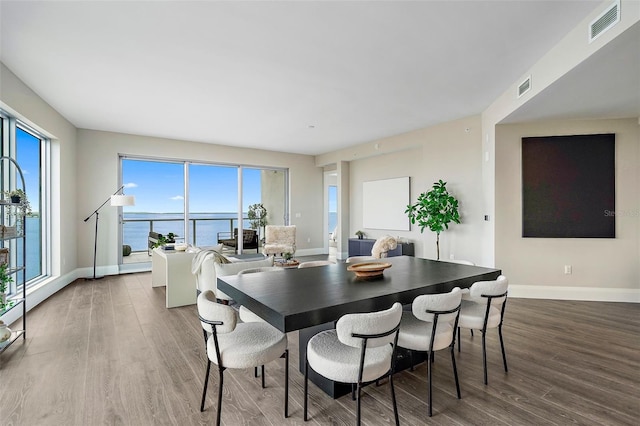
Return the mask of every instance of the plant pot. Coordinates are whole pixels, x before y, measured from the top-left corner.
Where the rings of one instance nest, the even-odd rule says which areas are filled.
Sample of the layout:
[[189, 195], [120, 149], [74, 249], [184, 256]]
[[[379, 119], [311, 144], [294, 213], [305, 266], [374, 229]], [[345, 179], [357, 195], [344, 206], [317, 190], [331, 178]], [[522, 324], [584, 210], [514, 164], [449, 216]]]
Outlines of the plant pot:
[[363, 237], [364, 236], [360, 235], [359, 234], [358, 239], [362, 240], [360, 239], [363, 239]]
[[12, 197], [11, 195], [11, 202], [15, 204], [19, 204], [21, 200], [21, 197], [17, 195], [13, 195]]

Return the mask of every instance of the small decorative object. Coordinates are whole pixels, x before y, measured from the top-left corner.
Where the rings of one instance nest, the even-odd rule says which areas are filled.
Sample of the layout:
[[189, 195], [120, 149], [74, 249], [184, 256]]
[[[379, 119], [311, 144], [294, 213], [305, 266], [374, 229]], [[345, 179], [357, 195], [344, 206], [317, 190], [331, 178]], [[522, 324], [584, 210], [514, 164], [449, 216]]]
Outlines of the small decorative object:
[[371, 251], [372, 256], [379, 259], [382, 258], [387, 257], [388, 252], [397, 248], [397, 240], [393, 237], [388, 235], [377, 239], [372, 248]]
[[293, 254], [289, 252], [287, 252], [283, 254], [283, 258], [287, 261], [289, 261], [293, 258]]
[[9, 261], [9, 252], [10, 254], [9, 248], [2, 247], [1, 249], [0, 247], [0, 265], [8, 265]]
[[130, 255], [132, 251], [132, 249], [130, 245], [123, 245], [123, 256], [125, 257]]
[[419, 195], [416, 203], [412, 205], [408, 205], [405, 212], [409, 217], [411, 224], [419, 223], [421, 234], [426, 226], [436, 234], [436, 238], [437, 260], [439, 260], [439, 233], [448, 228], [449, 223], [452, 222], [459, 224], [460, 220], [458, 209], [458, 200], [449, 194], [446, 187], [446, 183], [441, 180], [433, 184], [432, 190]]
[[0, 322], [0, 347], [5, 345], [9, 340], [11, 337], [11, 330], [1, 319]]
[[355, 234], [358, 238], [359, 239], [363, 239], [363, 238], [365, 235], [363, 231], [358, 230], [358, 231], [355, 232]]
[[365, 262], [361, 263], [350, 264], [347, 268], [347, 270], [355, 273], [356, 277], [362, 278], [366, 278], [379, 276], [383, 274], [384, 270], [392, 266], [393, 265], [389, 263], [379, 262]]

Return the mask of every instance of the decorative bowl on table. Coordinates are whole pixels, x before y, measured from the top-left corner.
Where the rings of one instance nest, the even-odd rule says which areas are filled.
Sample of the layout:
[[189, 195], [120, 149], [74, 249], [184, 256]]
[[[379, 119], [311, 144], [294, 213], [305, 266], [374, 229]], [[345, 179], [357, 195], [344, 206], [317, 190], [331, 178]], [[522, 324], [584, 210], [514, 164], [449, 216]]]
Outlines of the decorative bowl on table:
[[385, 262], [364, 262], [352, 264], [347, 267], [347, 270], [355, 273], [356, 277], [364, 277], [362, 278], [379, 276], [383, 274], [384, 270], [392, 266], [392, 264]]

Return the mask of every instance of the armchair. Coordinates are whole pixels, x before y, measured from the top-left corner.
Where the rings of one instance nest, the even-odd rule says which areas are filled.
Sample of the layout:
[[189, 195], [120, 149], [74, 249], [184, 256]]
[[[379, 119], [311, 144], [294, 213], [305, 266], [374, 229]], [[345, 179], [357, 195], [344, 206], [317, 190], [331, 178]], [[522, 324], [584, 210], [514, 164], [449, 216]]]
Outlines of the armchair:
[[263, 254], [268, 255], [282, 254], [288, 252], [293, 254], [296, 250], [296, 225], [285, 226], [267, 225], [265, 228], [265, 240], [263, 248]]
[[[235, 252], [237, 252], [238, 244], [238, 228], [234, 228], [233, 234], [230, 232], [217, 232], [217, 238], [218, 244], [223, 244], [224, 247], [228, 247], [233, 248]], [[256, 249], [256, 252], [258, 252], [259, 248], [258, 236], [256, 230], [250, 229], [243, 229], [243, 249]]]

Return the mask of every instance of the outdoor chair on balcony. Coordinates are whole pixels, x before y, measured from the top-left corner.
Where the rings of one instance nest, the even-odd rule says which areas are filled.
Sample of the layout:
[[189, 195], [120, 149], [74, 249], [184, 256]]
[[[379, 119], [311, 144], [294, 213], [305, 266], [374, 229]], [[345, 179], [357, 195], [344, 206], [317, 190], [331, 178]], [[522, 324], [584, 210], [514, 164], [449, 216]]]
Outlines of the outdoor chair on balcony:
[[[223, 244], [223, 247], [227, 247], [232, 248], [237, 254], [238, 246], [238, 228], [234, 228], [233, 233], [229, 232], [217, 232], [217, 238], [218, 244]], [[250, 249], [256, 249], [257, 253], [259, 249], [259, 245], [258, 236], [256, 230], [250, 229], [243, 229], [243, 250]]]

